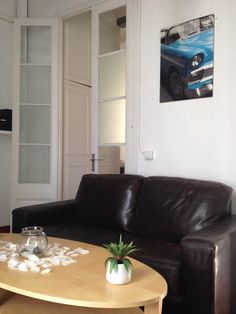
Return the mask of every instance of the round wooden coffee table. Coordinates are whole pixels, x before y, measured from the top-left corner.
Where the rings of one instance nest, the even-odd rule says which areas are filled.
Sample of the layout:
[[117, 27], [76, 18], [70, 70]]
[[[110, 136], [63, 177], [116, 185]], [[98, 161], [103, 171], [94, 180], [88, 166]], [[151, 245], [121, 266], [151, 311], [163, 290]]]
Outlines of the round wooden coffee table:
[[[107, 282], [105, 278], [105, 272], [104, 261], [110, 255], [107, 251], [100, 247], [79, 242], [55, 238], [49, 238], [49, 243], [59, 243], [63, 246], [74, 248], [81, 247], [90, 251], [89, 255], [79, 255], [78, 262], [67, 266], [56, 266], [52, 268], [52, 272], [45, 275], [29, 272], [21, 272], [16, 270], [12, 270], [7, 267], [7, 263], [0, 262], [0, 286], [2, 295], [2, 299], [7, 299], [0, 307], [1, 313], [12, 314], [17, 308], [17, 313], [23, 313], [25, 309], [30, 312], [31, 307], [35, 310], [31, 313], [43, 313], [37, 311], [38, 306], [44, 306], [50, 314], [54, 313], [89, 314], [95, 313], [134, 314], [142, 313], [139, 307], [144, 306], [144, 314], [161, 314], [162, 310], [162, 302], [167, 293], [167, 285], [165, 280], [160, 274], [144, 264], [135, 260], [131, 260], [134, 266], [133, 276], [131, 282], [125, 285], [113, 285]], [[16, 243], [19, 235], [13, 234], [0, 234], [0, 241], [8, 241]], [[7, 298], [6, 291], [15, 293]], [[19, 304], [23, 307], [22, 312], [21, 311]], [[68, 306], [70, 306], [70, 312], [68, 312]]]

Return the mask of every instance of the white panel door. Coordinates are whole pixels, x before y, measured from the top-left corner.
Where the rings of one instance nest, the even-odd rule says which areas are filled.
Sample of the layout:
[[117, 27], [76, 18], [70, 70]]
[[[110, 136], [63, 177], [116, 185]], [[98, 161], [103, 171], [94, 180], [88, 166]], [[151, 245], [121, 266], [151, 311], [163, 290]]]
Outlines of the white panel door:
[[19, 206], [54, 201], [59, 198], [58, 191], [58, 113], [59, 109], [58, 90], [58, 78], [59, 30], [59, 21], [55, 19], [16, 19], [15, 24], [14, 45], [14, 84], [13, 117], [12, 156], [12, 184], [11, 207], [15, 208]]
[[75, 197], [80, 181], [83, 175], [90, 172], [91, 160], [91, 149], [91, 99], [91, 49], [91, 12], [88, 11], [69, 18], [64, 21], [64, 85], [63, 120], [63, 174], [62, 195], [63, 199], [71, 199]]
[[75, 197], [82, 175], [90, 172], [90, 133], [90, 117], [91, 113], [90, 109], [91, 105], [90, 95], [91, 91], [89, 87], [79, 84], [73, 82], [65, 81], [64, 88], [64, 129], [63, 162], [63, 199], [71, 199]]
[[90, 86], [91, 84], [91, 12], [89, 11], [72, 17], [65, 20], [64, 23], [64, 78], [78, 83]]

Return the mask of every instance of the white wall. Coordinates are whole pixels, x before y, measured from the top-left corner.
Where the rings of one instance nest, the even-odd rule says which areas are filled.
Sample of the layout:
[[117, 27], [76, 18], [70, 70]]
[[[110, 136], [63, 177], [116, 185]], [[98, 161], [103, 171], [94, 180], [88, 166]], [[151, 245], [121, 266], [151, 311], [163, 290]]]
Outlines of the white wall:
[[[11, 108], [12, 104], [12, 47], [13, 25], [12, 23], [5, 21], [0, 19], [0, 56], [1, 54], [0, 63], [0, 109], [5, 108]], [[11, 135], [0, 134], [0, 226], [9, 225], [10, 221], [10, 178], [11, 156]], [[2, 3], [0, 1], [0, 8]], [[11, 13], [9, 10], [7, 13]]]
[[[187, 0], [141, 0], [141, 62], [140, 102], [139, 107], [140, 112], [139, 125], [139, 147], [137, 151], [138, 165], [138, 172], [145, 175], [160, 175], [181, 176], [222, 181], [230, 185], [236, 190], [236, 107], [234, 87], [236, 68], [236, 58], [235, 53], [236, 47], [234, 34], [236, 27], [235, 17], [236, 11], [236, 4], [235, 0]], [[160, 81], [160, 42], [159, 32], [162, 27], [176, 22], [180, 22], [211, 13], [216, 14], [215, 33], [214, 92], [214, 96], [210, 98], [164, 103], [159, 103]], [[30, 10], [30, 16], [53, 16], [64, 9], [68, 11], [82, 1], [76, 0], [33, 0]], [[154, 161], [146, 161], [142, 153], [145, 150], [154, 150], [155, 157]], [[236, 196], [235, 194], [234, 210], [236, 214]]]
[[[236, 9], [236, 2], [232, 0], [220, 1], [222, 0], [157, 0], [142, 0], [142, 12], [141, 23], [142, 27], [141, 42], [141, 88], [140, 111], [140, 150], [154, 150], [156, 155], [154, 161], [145, 161], [143, 155], [139, 153], [139, 172], [145, 175], [159, 175], [182, 176], [223, 181], [236, 189], [236, 143], [235, 139], [236, 129], [235, 119], [236, 115], [234, 78], [236, 70], [236, 60], [234, 52], [236, 48], [233, 34], [236, 27], [235, 17]], [[216, 18], [215, 33], [214, 91], [214, 96], [210, 98], [164, 103], [159, 103], [160, 69], [160, 58], [159, 29], [169, 23], [171, 16], [178, 22], [201, 16], [210, 13], [214, 13]], [[234, 204], [234, 211], [236, 214], [236, 204]]]

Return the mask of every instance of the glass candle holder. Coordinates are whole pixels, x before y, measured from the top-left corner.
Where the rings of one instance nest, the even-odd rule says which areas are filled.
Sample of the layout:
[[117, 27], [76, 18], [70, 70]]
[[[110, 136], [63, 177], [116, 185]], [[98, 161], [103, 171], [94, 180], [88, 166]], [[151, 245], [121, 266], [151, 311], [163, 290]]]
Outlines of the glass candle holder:
[[40, 257], [45, 255], [48, 244], [48, 241], [46, 235], [43, 231], [42, 227], [35, 226], [32, 226], [28, 227], [22, 228], [22, 232], [21, 232], [17, 246], [18, 251], [20, 255], [25, 256], [30, 255], [28, 254], [33, 254]]

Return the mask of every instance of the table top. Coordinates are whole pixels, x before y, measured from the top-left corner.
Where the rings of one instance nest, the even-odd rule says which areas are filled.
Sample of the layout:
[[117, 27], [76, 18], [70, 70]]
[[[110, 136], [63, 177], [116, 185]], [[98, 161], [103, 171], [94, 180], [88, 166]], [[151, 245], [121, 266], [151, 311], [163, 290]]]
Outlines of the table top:
[[[144, 264], [131, 258], [134, 268], [131, 282], [125, 285], [113, 285], [107, 282], [105, 276], [105, 269], [104, 262], [109, 254], [104, 248], [80, 242], [56, 238], [48, 237], [49, 243], [59, 243], [72, 249], [79, 247], [89, 250], [89, 254], [85, 255], [78, 255], [76, 263], [65, 266], [56, 266], [52, 267], [52, 272], [45, 275], [39, 273], [23, 272], [17, 270], [9, 269], [6, 262], [0, 262], [0, 288], [14, 292], [23, 295], [47, 301], [71, 305], [98, 308], [126, 308], [143, 306], [161, 301], [167, 295], [167, 285], [165, 280], [160, 274]], [[0, 234], [0, 241], [8, 241], [16, 243], [19, 235], [15, 234]]]

